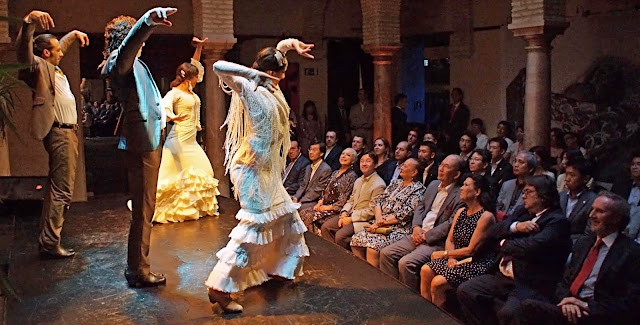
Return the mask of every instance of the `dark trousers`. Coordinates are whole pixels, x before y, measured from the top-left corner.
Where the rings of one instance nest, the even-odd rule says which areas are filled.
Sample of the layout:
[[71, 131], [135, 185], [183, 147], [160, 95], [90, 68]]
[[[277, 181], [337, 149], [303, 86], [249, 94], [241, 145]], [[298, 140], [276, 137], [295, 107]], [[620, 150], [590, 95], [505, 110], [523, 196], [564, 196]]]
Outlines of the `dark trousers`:
[[547, 301], [528, 299], [523, 301], [517, 309], [514, 318], [514, 324], [529, 324], [533, 325], [538, 324], [547, 324], [551, 325], [556, 324], [569, 324], [562, 312], [561, 307], [560, 307]]
[[72, 199], [75, 182], [77, 160], [78, 154], [78, 141], [77, 136], [74, 130], [53, 127], [43, 140], [44, 147], [48, 154], [49, 158], [49, 169], [47, 189], [45, 193], [40, 223], [40, 234], [38, 240], [39, 244], [47, 249], [51, 249], [60, 245], [62, 228], [64, 221], [65, 215], [69, 208]]
[[354, 234], [354, 228], [353, 223], [342, 227], [338, 227], [339, 215], [337, 215], [332, 217], [325, 221], [321, 228], [321, 233], [323, 238], [331, 242], [333, 242], [350, 251], [350, 244], [351, 238]]
[[125, 151], [125, 163], [127, 167], [129, 187], [132, 203], [132, 212], [130, 229], [128, 241], [128, 272], [137, 275], [145, 275], [150, 272], [149, 251], [152, 222], [155, 208], [157, 183], [162, 151], [162, 145], [159, 145], [154, 152], [137, 152]]
[[466, 324], [513, 324], [513, 318], [521, 302], [527, 299], [547, 300], [546, 298], [530, 288], [524, 285], [517, 283], [512, 279], [498, 272], [495, 274], [486, 274], [472, 279], [461, 284], [457, 290], [457, 296]]

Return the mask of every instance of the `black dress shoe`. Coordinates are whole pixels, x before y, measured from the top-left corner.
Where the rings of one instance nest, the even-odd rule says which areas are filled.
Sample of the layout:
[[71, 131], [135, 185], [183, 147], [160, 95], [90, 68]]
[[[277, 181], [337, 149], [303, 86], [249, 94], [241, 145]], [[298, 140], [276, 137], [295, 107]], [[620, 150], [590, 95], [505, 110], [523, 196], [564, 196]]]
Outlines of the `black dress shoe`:
[[166, 279], [164, 275], [158, 274], [151, 272], [145, 275], [137, 275], [131, 274], [125, 271], [125, 277], [127, 280], [129, 287], [137, 288], [161, 286], [166, 284]]
[[42, 258], [49, 259], [59, 259], [71, 257], [75, 255], [76, 253], [73, 249], [69, 248], [69, 249], [61, 247], [60, 245], [56, 246], [56, 247], [49, 249], [42, 246], [39, 246], [39, 252]]

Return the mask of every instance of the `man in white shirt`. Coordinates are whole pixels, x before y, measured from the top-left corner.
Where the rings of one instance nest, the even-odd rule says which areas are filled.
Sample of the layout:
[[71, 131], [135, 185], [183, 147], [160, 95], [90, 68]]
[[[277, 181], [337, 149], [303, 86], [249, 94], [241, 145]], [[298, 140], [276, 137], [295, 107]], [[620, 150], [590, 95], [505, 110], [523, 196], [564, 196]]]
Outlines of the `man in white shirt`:
[[78, 31], [71, 31], [59, 41], [52, 34], [42, 34], [37, 37], [33, 37], [37, 24], [45, 30], [54, 28], [54, 21], [48, 13], [34, 10], [24, 17], [23, 23], [17, 39], [17, 54], [18, 62], [30, 67], [21, 71], [19, 77], [33, 89], [33, 111], [31, 123], [32, 136], [42, 141], [49, 156], [49, 183], [45, 194], [41, 219], [41, 230], [38, 241], [41, 256], [47, 258], [65, 258], [75, 255], [75, 250], [61, 246], [61, 233], [65, 215], [69, 208], [73, 194], [78, 153], [78, 142], [76, 132], [78, 128], [78, 120], [76, 102], [67, 78], [58, 66], [65, 52], [75, 40], [80, 40], [81, 46], [88, 45], [89, 40], [86, 34]]
[[430, 260], [431, 255], [434, 251], [443, 250], [445, 240], [449, 232], [453, 217], [456, 211], [464, 205], [459, 196], [460, 187], [457, 183], [464, 168], [464, 161], [457, 155], [448, 155], [438, 167], [438, 180], [431, 182], [425, 193], [424, 200], [415, 210], [412, 224], [413, 226], [412, 234], [389, 246], [382, 249], [380, 253], [380, 269], [385, 273], [400, 280], [415, 291], [419, 293], [420, 273], [421, 267]]
[[292, 201], [301, 203], [301, 209], [315, 205], [320, 198], [328, 182], [332, 172], [331, 168], [322, 160], [326, 149], [325, 143], [317, 143], [310, 146], [309, 151], [309, 158], [312, 163], [305, 168], [305, 175], [303, 183], [298, 190], [292, 197]]
[[475, 135], [477, 139], [476, 144], [476, 148], [479, 149], [487, 149], [487, 146], [488, 138], [486, 134], [484, 134], [485, 130], [485, 128], [483, 120], [478, 118], [475, 118], [471, 120], [470, 125], [470, 129]]

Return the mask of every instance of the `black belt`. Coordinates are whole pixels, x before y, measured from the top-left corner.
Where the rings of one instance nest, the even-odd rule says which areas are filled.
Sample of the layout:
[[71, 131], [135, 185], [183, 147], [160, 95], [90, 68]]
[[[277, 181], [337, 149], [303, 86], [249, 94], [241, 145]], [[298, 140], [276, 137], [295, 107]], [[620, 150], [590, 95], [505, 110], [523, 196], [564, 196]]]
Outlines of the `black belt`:
[[76, 130], [78, 129], [78, 125], [76, 124], [58, 123], [60, 122], [54, 121], [53, 123], [53, 127]]

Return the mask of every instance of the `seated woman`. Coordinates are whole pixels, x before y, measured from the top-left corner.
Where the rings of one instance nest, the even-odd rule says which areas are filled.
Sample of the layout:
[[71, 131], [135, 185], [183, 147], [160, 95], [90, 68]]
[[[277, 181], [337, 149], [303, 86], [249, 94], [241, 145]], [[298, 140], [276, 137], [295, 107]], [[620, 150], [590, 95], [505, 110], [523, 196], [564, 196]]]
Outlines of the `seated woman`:
[[383, 137], [378, 137], [374, 142], [373, 151], [378, 158], [378, 161], [375, 167], [377, 173], [382, 177], [386, 172], [388, 168], [388, 165], [394, 161], [391, 159], [389, 159], [390, 147], [390, 142]]
[[[379, 250], [403, 238], [411, 232], [411, 227], [414, 210], [422, 200], [426, 189], [421, 182], [422, 172], [416, 159], [410, 158], [400, 166], [400, 175], [401, 179], [393, 181], [378, 198], [375, 202], [374, 219], [373, 223], [353, 236], [351, 240], [351, 248], [355, 256], [367, 260], [372, 266], [379, 267]], [[389, 228], [390, 232], [386, 234], [375, 232], [379, 228]]]
[[321, 236], [320, 228], [325, 219], [331, 216], [339, 213], [351, 194], [353, 189], [353, 184], [358, 177], [353, 170], [353, 165], [357, 156], [355, 149], [350, 148], [343, 150], [339, 160], [341, 168], [333, 172], [325, 189], [322, 197], [315, 206], [302, 209], [299, 212], [302, 220], [309, 231]]
[[495, 203], [490, 193], [487, 178], [473, 174], [466, 177], [460, 192], [460, 198], [467, 206], [458, 210], [455, 216], [446, 241], [444, 251], [436, 251], [432, 253], [431, 261], [422, 267], [420, 289], [423, 297], [440, 307], [444, 306], [447, 291], [472, 278], [484, 274], [490, 268], [494, 261], [495, 255], [492, 245], [486, 242], [489, 230], [495, 222]]

